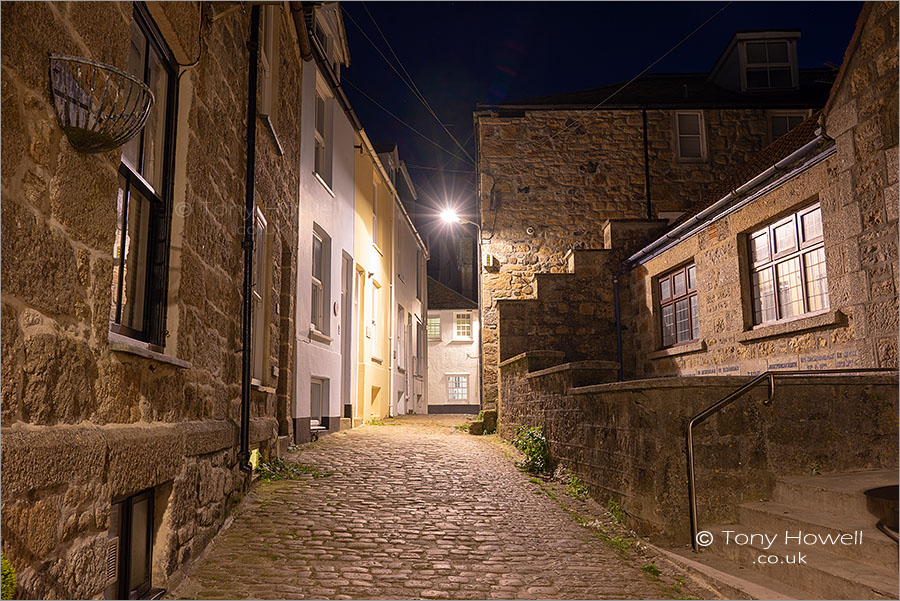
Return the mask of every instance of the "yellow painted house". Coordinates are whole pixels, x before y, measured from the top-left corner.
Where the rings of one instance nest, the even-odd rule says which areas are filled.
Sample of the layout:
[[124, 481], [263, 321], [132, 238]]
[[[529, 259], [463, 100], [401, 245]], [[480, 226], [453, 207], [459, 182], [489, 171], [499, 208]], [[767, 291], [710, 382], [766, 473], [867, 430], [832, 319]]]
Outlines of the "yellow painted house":
[[390, 414], [391, 384], [393, 290], [392, 285], [393, 227], [392, 223], [394, 190], [389, 179], [364, 131], [360, 131], [357, 136], [356, 168], [354, 254], [356, 259], [355, 308], [359, 326], [357, 396], [353, 418], [354, 424], [386, 417]]

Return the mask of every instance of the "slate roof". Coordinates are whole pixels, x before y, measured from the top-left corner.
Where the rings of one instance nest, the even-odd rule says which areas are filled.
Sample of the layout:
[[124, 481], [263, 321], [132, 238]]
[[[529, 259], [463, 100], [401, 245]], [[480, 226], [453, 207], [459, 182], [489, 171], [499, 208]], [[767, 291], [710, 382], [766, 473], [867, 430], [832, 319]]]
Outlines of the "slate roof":
[[831, 68], [799, 70], [799, 90], [787, 90], [747, 92], [734, 92], [709, 81], [707, 73], [661, 74], [649, 74], [642, 76], [611, 97], [625, 82], [584, 90], [492, 104], [478, 104], [479, 109], [495, 108], [500, 109], [531, 108], [552, 110], [592, 108], [601, 103], [606, 108], [634, 108], [638, 107], [655, 108], [681, 107], [688, 108], [746, 107], [762, 106], [772, 108], [820, 107], [824, 105], [837, 72]]
[[455, 291], [429, 276], [427, 281], [428, 289], [428, 310], [444, 310], [449, 309], [468, 310], [477, 309], [477, 303]]

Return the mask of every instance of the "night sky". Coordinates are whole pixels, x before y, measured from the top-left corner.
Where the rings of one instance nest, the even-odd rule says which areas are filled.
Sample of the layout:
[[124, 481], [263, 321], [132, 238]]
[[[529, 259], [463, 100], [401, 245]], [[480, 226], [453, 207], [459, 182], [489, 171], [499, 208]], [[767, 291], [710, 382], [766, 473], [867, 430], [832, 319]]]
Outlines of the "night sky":
[[[473, 113], [477, 103], [496, 103], [595, 87], [630, 80], [723, 7], [726, 2], [492, 2], [343, 2], [343, 9], [352, 66], [342, 71], [343, 86], [372, 142], [397, 141], [401, 159], [406, 161], [419, 193], [437, 204], [475, 205], [474, 166], [373, 46], [368, 37], [402, 74], [405, 68], [436, 114], [474, 158]], [[656, 73], [707, 72], [736, 30], [800, 29], [803, 34], [797, 45], [801, 67], [839, 66], [863, 3], [859, 2], [734, 2], [651, 70]], [[431, 140], [424, 139], [374, 104], [374, 100]], [[455, 157], [436, 147], [434, 142], [461, 158]]]

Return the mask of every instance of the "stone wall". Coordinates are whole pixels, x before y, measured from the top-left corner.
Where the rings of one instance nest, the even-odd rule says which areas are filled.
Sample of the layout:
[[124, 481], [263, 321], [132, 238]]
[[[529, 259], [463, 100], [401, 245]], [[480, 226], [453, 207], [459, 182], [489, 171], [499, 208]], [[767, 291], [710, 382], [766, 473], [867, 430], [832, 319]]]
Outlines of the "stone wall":
[[[163, 356], [147, 355], [109, 336], [119, 150], [96, 154], [76, 153], [58, 126], [47, 83], [48, 52], [82, 56], [126, 68], [133, 6], [129, 3], [41, 2], [4, 5], [2, 15], [2, 515], [4, 551], [17, 570], [21, 597], [89, 598], [103, 595], [106, 547], [112, 498], [155, 487], [156, 515], [153, 543], [153, 587], [165, 587], [183, 563], [203, 549], [250, 482], [236, 466], [240, 408], [240, 343], [243, 258], [241, 246], [246, 160], [247, 46], [250, 11], [239, 11], [209, 25], [194, 3], [148, 3], [149, 12], [179, 63], [199, 62], [179, 79], [168, 284], [167, 336]], [[274, 140], [261, 121], [257, 130], [257, 198], [270, 226], [272, 306], [266, 311], [269, 363], [280, 371], [253, 393], [251, 443], [267, 453], [279, 435], [289, 434], [296, 251], [293, 234], [297, 206], [300, 60], [290, 19], [282, 19], [280, 100], [274, 122], [285, 155], [277, 156]], [[198, 48], [197, 33], [202, 24], [203, 45]]]
[[[666, 378], [584, 386], [584, 363], [547, 368], [547, 352], [511, 359], [501, 366], [502, 410], [499, 434], [510, 439], [519, 425], [543, 426], [553, 460], [576, 473], [597, 501], [614, 500], [622, 506], [629, 524], [642, 534], [659, 536], [681, 543], [689, 542], [685, 430], [690, 417], [747, 382], [741, 377]], [[764, 407], [765, 385], [695, 428], [694, 448], [700, 524], [723, 523], [733, 520], [736, 504], [768, 497], [778, 476], [896, 467], [898, 391], [896, 375], [808, 377], [777, 381], [774, 404]], [[599, 383], [615, 377], [613, 369], [591, 374]]]
[[[479, 147], [480, 201], [484, 243], [481, 253], [496, 256], [499, 264], [482, 272], [484, 322], [482, 331], [485, 406], [492, 406], [497, 400], [497, 365], [500, 359], [497, 300], [535, 297], [535, 274], [565, 272], [565, 254], [572, 249], [604, 249], [603, 223], [608, 220], [647, 219], [641, 110], [535, 110], [504, 112], [485, 110], [476, 113], [476, 131]], [[719, 181], [729, 166], [739, 164], [767, 143], [766, 111], [761, 109], [704, 110], [709, 160], [683, 163], [677, 159], [673, 111], [647, 110], [652, 212], [684, 210], [699, 199], [706, 188]]]

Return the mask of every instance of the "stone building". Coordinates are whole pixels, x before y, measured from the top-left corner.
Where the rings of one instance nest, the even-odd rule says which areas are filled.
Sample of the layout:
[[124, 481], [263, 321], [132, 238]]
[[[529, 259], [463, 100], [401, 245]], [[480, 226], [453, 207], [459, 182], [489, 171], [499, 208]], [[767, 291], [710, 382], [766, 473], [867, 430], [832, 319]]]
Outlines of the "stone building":
[[[578, 92], [492, 105], [480, 105], [475, 113], [479, 182], [480, 218], [483, 231], [482, 260], [484, 395], [486, 408], [497, 403], [497, 364], [506, 358], [500, 352], [497, 300], [533, 298], [537, 291], [536, 274], [566, 272], [567, 254], [574, 249], [605, 249], [603, 224], [609, 220], [645, 220], [644, 229], [655, 227], [646, 220], [660, 219], [660, 227], [690, 209], [710, 186], [720, 184], [728, 168], [741, 163], [824, 105], [834, 73], [828, 69], [799, 69], [797, 59], [799, 31], [766, 31], [737, 33], [707, 74], [645, 75], [624, 88], [619, 84]], [[589, 319], [595, 310], [591, 298], [571, 304], [571, 312]], [[566, 325], [561, 325], [551, 333], [564, 334]]]
[[[21, 597], [124, 598], [156, 594], [177, 579], [181, 566], [202, 551], [247, 489], [251, 477], [239, 465], [240, 438], [246, 434], [250, 448], [266, 454], [291, 433], [297, 264], [296, 223], [300, 189], [301, 82], [308, 74], [300, 55], [304, 37], [289, 6], [228, 7], [218, 3], [31, 2], [3, 4], [2, 18], [2, 548], [16, 569]], [[156, 98], [145, 127], [123, 147], [96, 153], [77, 152], [59, 124], [48, 78], [50, 53], [85, 57], [129, 72], [151, 86]], [[244, 290], [245, 197], [255, 200], [250, 291]], [[253, 314], [248, 374], [242, 374], [242, 300], [249, 291]], [[69, 93], [84, 99], [90, 84], [77, 83], [76, 71], [60, 71]], [[241, 429], [242, 386], [251, 376], [249, 428]]]
[[[603, 248], [571, 251], [562, 273], [537, 273], [534, 298], [497, 301], [500, 363], [500, 434], [510, 437], [518, 425], [543, 426], [554, 459], [576, 472], [596, 499], [619, 502], [629, 524], [642, 533], [685, 544], [697, 530], [748, 532], [854, 530], [867, 533], [858, 550], [831, 549], [816, 558], [816, 567], [766, 571], [770, 593], [835, 598], [876, 598], [897, 596], [896, 544], [876, 529], [877, 519], [868, 512], [866, 491], [897, 484], [898, 339], [898, 4], [867, 3], [822, 109], [697, 192], [692, 205], [671, 224], [652, 220], [607, 220], [595, 232]], [[755, 380], [757, 385], [691, 430], [690, 423], [703, 411]], [[763, 569], [747, 554], [720, 544], [710, 549], [750, 572]], [[689, 456], [697, 480], [693, 494], [687, 477]]]

